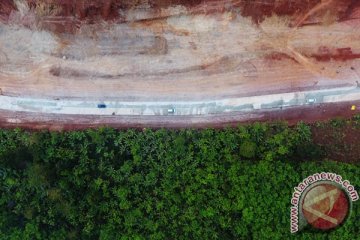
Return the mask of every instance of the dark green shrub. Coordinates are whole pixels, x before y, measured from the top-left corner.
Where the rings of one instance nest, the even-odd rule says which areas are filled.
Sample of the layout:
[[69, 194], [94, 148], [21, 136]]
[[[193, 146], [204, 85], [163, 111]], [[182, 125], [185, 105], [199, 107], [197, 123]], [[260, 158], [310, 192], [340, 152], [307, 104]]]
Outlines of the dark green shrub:
[[242, 143], [241, 142], [240, 149], [240, 155], [246, 158], [251, 158], [255, 157], [256, 153], [256, 143], [250, 141], [246, 141]]
[[[322, 233], [304, 232], [291, 236], [289, 229], [289, 214], [290, 200], [293, 189], [303, 178], [316, 172], [327, 171], [335, 172], [347, 179], [358, 189], [360, 185], [360, 169], [358, 164], [304, 161], [318, 157], [317, 146], [312, 143], [309, 127], [303, 123], [291, 129], [282, 123], [277, 125], [257, 124], [221, 130], [208, 129], [200, 131], [192, 130], [170, 131], [163, 130], [138, 132], [133, 130], [121, 131], [104, 128], [96, 130], [56, 133], [43, 132], [29, 133], [16, 130], [0, 130], [0, 239], [174, 239], [323, 239], [327, 237]], [[355, 202], [351, 217], [344, 226], [327, 234], [330, 239], [356, 239], [358, 235], [360, 207]], [[302, 159], [303, 161], [289, 161], [294, 159]]]

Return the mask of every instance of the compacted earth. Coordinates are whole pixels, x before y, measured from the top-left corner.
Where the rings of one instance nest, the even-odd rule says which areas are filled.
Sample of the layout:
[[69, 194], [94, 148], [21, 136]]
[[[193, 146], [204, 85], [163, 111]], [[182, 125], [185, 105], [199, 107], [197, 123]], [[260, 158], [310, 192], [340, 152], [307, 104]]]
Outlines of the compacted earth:
[[[273, 93], [297, 92], [303, 90], [358, 86], [360, 67], [360, 2], [351, 0], [316, 0], [302, 1], [274, 0], [250, 1], [224, 0], [201, 1], [197, 0], [151, 0], [137, 1], [109, 0], [105, 1], [45, 0], [3, 0], [0, 4], [0, 94], [4, 96], [63, 100], [70, 99], [80, 99], [86, 101], [99, 101], [112, 100], [128, 102], [189, 102], [247, 96], [260, 96]], [[34, 110], [29, 113], [9, 111], [2, 115], [2, 122], [16, 123], [29, 122], [29, 115], [34, 114], [33, 123], [42, 125], [50, 119], [61, 126], [65, 120], [76, 126], [78, 121], [94, 125], [127, 123], [143, 126], [143, 118], [126, 116], [118, 117], [107, 116], [95, 118], [83, 112], [78, 116], [53, 116], [49, 113]], [[218, 116], [194, 116], [184, 125], [198, 124], [197, 118], [205, 119], [202, 125], [245, 121], [272, 115], [255, 112], [250, 114], [229, 113]], [[172, 117], [158, 117], [147, 121], [158, 122], [158, 126], [167, 125], [178, 126], [178, 120], [185, 118], [177, 115]], [[292, 118], [309, 119], [305, 115], [314, 116], [314, 120], [327, 117], [317, 115], [315, 108], [303, 107], [310, 110], [301, 116]], [[334, 109], [326, 111], [346, 115], [346, 111], [341, 111], [334, 104]], [[348, 104], [343, 103], [344, 109], [348, 109]]]

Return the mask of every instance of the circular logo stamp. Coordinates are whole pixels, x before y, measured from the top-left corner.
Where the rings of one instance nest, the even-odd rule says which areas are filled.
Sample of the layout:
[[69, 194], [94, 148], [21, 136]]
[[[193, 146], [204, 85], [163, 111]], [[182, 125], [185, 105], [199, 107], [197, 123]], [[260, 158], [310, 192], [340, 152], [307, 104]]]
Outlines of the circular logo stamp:
[[343, 223], [346, 219], [350, 210], [350, 203], [347, 195], [342, 188], [330, 183], [323, 182], [309, 189], [304, 196], [302, 200], [300, 208], [306, 221], [314, 228], [323, 230], [327, 230], [335, 228]]

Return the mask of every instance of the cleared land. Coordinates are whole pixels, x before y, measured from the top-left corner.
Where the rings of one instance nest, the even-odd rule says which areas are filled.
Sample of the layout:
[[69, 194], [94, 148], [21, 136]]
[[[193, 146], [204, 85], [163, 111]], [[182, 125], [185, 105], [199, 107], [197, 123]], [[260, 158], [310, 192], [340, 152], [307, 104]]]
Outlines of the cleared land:
[[[1, 4], [0, 45], [0, 85], [1, 90], [0, 109], [8, 113], [2, 115], [2, 122], [21, 124], [42, 124], [43, 119], [51, 119], [61, 125], [64, 119], [77, 124], [78, 119], [87, 119], [97, 125], [108, 124], [118, 125], [123, 123], [133, 125], [144, 125], [144, 116], [153, 115], [157, 126], [171, 125], [175, 126], [195, 123], [201, 125], [228, 123], [234, 120], [250, 120], [258, 117], [261, 111], [280, 110], [287, 107], [305, 108], [317, 112], [315, 105], [336, 102], [348, 102], [341, 105], [346, 109], [360, 99], [360, 95], [356, 90], [359, 85], [360, 53], [360, 5], [354, 1], [309, 1], [305, 3], [295, 3], [295, 9], [286, 1], [279, 1], [275, 4], [264, 0], [251, 4], [244, 1], [177, 2], [173, 4], [159, 4], [160, 1], [147, 1], [129, 6], [112, 1], [86, 3], [82, 1], [47, 1], [42, 5], [33, 1], [5, 1]], [[298, 97], [305, 92], [314, 94], [326, 90], [337, 94], [318, 98], [313, 108], [307, 106], [307, 100], [312, 96]], [[224, 108], [217, 103], [237, 98], [236, 108]], [[181, 110], [172, 116], [165, 116], [167, 108], [176, 106]], [[103, 101], [112, 105], [111, 109], [100, 111], [96, 106]], [[28, 104], [38, 102], [53, 103], [57, 104], [54, 109], [46, 105]], [[124, 105], [136, 106], [124, 112], [118, 107]], [[344, 95], [338, 94], [343, 88], [354, 89]], [[77, 107], [70, 110], [65, 107], [75, 103]], [[247, 102], [248, 108], [241, 103], [246, 99], [254, 101]], [[28, 99], [27, 105], [20, 99]], [[212, 104], [210, 108], [204, 107], [208, 103]], [[219, 110], [210, 112], [211, 107]], [[113, 113], [120, 116], [112, 117]]]

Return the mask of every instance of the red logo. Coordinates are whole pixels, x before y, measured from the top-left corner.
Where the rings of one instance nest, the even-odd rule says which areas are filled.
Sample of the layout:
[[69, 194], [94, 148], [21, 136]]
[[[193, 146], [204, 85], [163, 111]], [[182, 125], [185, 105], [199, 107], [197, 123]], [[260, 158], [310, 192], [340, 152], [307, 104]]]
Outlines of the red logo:
[[308, 191], [304, 197], [301, 205], [302, 209], [303, 215], [309, 224], [310, 224], [315, 228], [325, 230], [331, 229], [336, 227], [343, 223], [349, 213], [350, 205], [349, 201], [345, 192], [340, 188], [332, 184], [322, 183], [312, 188]]

